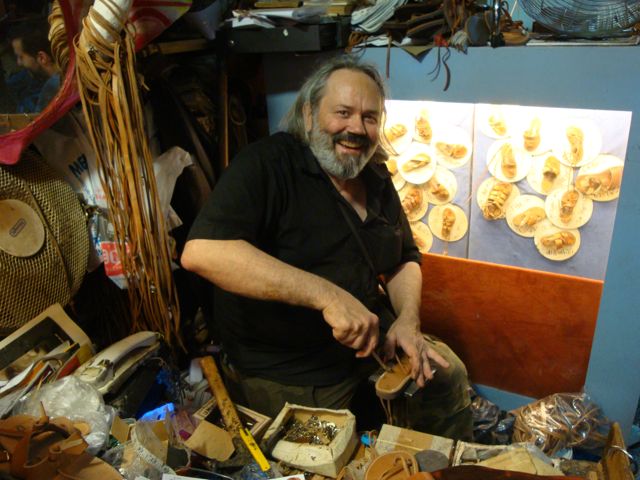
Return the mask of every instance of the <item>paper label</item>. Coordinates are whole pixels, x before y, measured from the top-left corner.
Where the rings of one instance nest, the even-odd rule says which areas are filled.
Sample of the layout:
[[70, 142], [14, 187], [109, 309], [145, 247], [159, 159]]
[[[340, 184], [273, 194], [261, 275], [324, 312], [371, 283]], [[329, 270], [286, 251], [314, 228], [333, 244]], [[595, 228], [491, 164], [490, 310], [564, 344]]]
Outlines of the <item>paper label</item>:
[[[428, 181], [426, 187], [428, 202], [435, 205], [443, 205], [452, 201], [457, 193], [457, 181], [455, 176], [451, 171], [444, 167], [438, 165], [432, 178]], [[446, 197], [444, 196], [445, 192], [447, 193]]]
[[[414, 185], [407, 183], [398, 194], [400, 199], [403, 204], [403, 208], [407, 217], [410, 222], [418, 221], [423, 218], [427, 211], [429, 203], [427, 197], [426, 189], [424, 185]], [[409, 202], [407, 198], [408, 195], [412, 195], [415, 198]]]
[[[531, 167], [532, 162], [531, 157], [519, 146], [509, 140], [498, 140], [491, 145], [488, 150], [486, 159], [487, 167], [490, 173], [499, 180], [505, 182], [517, 182], [523, 179], [528, 173]], [[511, 176], [508, 175], [509, 170], [503, 169], [502, 165], [505, 160], [504, 156], [510, 147], [515, 165]]]
[[[476, 192], [476, 199], [481, 211], [482, 211], [486, 204], [490, 193], [495, 184], [499, 182], [495, 177], [490, 177], [483, 181]], [[501, 210], [502, 214], [497, 217], [495, 220], [506, 217], [506, 212], [511, 202], [512, 202], [521, 194], [518, 188], [515, 184], [511, 184], [512, 187], [511, 192], [507, 198], [503, 201], [499, 202], [499, 206]]]
[[459, 206], [451, 204], [435, 206], [430, 212], [428, 218], [428, 225], [434, 236], [444, 241], [454, 242], [459, 240], [464, 237], [468, 229], [468, 220], [464, 211]]
[[425, 223], [419, 221], [417, 222], [411, 222], [410, 224], [416, 245], [421, 253], [428, 253], [432, 246], [433, 241], [433, 237], [432, 233]]
[[[567, 189], [558, 189], [553, 192], [546, 198], [545, 205], [545, 210], [548, 218], [556, 227], [567, 229], [573, 229], [578, 228], [584, 225], [590, 220], [593, 210], [593, 201], [571, 187]], [[577, 200], [572, 210], [568, 210], [568, 205], [566, 193], [573, 191], [577, 194]], [[564, 203], [564, 214], [563, 211], [563, 201]]]
[[[534, 238], [534, 243], [540, 254], [546, 258], [553, 261], [563, 261], [568, 259], [575, 255], [579, 249], [581, 240], [579, 231], [577, 229], [565, 230], [557, 227], [547, 220], [544, 220], [536, 230]], [[568, 244], [571, 243], [557, 236], [569, 233], [573, 239], [573, 244]], [[559, 242], [559, 246], [549, 245], [550, 242], [556, 240]], [[545, 246], [545, 240], [547, 243]]]
[[544, 174], [546, 159], [553, 154], [549, 153], [534, 158], [532, 166], [527, 176], [527, 180], [531, 187], [538, 193], [546, 195], [559, 188], [565, 188], [572, 184], [573, 177], [573, 169], [565, 165], [561, 162], [558, 162], [559, 172], [554, 178], [546, 178]]
[[620, 187], [624, 165], [623, 160], [612, 155], [599, 155], [594, 161], [580, 168], [576, 178], [576, 188], [588, 197], [595, 201], [610, 201], [618, 198], [620, 191]]
[[535, 232], [540, 223], [546, 218], [545, 203], [543, 199], [532, 195], [520, 195], [510, 204], [506, 214], [506, 218], [508, 225], [516, 234], [530, 238], [534, 237]]

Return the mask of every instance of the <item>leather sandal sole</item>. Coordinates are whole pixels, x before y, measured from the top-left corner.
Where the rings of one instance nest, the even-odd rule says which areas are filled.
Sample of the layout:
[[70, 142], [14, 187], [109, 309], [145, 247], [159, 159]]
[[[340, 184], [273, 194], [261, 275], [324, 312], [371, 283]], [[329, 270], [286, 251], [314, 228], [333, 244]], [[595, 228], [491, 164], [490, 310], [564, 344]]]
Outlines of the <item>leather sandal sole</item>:
[[375, 383], [376, 393], [379, 398], [389, 400], [397, 397], [411, 379], [411, 369], [408, 357], [400, 357], [400, 362], [392, 366], [390, 371], [384, 372]]

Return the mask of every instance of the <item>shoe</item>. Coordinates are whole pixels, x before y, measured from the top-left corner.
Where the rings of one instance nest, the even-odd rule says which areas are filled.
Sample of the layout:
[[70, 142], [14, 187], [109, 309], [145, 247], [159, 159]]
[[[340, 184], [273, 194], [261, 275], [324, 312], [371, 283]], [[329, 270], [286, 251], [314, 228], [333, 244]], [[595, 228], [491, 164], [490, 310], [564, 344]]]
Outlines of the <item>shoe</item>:
[[397, 362], [391, 367], [389, 371], [385, 371], [378, 379], [375, 384], [376, 393], [379, 398], [386, 400], [390, 400], [395, 398], [402, 392], [404, 388], [411, 379], [411, 367], [409, 358], [403, 355], [399, 358], [399, 362]]

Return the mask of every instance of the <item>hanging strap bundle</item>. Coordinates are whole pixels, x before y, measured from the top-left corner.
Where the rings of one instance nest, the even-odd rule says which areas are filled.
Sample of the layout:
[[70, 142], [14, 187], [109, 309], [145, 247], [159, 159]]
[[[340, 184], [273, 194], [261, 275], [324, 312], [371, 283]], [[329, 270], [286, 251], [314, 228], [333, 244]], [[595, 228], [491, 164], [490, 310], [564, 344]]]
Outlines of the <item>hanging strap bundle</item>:
[[112, 224], [118, 253], [127, 281], [133, 321], [132, 331], [150, 330], [162, 333], [169, 344], [181, 343], [179, 335], [179, 310], [177, 293], [172, 275], [169, 242], [158, 194], [152, 159], [147, 140], [136, 72], [133, 34], [123, 25], [127, 14], [112, 0], [98, 0], [84, 20], [82, 33], [76, 41], [78, 86], [84, 114], [95, 152]]

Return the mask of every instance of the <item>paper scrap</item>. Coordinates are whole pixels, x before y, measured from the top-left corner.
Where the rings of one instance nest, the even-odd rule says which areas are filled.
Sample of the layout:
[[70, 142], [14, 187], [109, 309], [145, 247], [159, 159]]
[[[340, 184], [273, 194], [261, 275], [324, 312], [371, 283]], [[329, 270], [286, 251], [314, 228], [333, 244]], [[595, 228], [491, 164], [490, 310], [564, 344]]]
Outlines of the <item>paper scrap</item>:
[[203, 420], [199, 424], [191, 436], [184, 444], [197, 453], [211, 459], [219, 461], [224, 461], [230, 458], [234, 451], [232, 439], [229, 432], [209, 422]]

